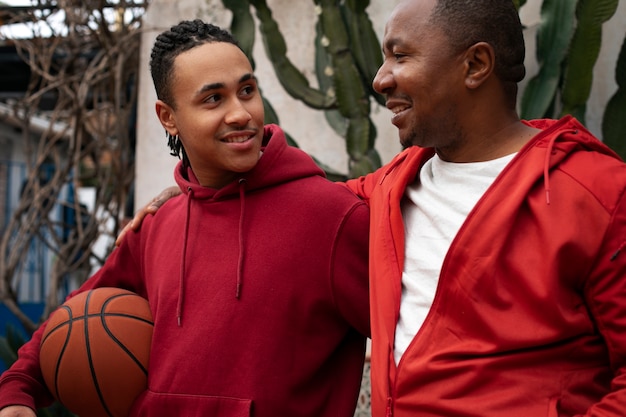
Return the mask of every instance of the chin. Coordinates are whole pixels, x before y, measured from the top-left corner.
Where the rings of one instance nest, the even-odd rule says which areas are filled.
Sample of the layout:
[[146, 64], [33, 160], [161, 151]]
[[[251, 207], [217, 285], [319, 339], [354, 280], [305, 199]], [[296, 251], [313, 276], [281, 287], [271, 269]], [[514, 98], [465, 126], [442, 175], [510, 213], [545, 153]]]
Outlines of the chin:
[[401, 133], [400, 138], [400, 143], [403, 149], [405, 149], [416, 145], [415, 142], [415, 137], [412, 135], [402, 135]]
[[237, 166], [233, 168], [233, 171], [240, 173], [244, 173], [249, 171], [255, 168], [258, 163], [259, 159], [260, 158], [256, 158], [256, 159], [249, 161], [243, 162]]

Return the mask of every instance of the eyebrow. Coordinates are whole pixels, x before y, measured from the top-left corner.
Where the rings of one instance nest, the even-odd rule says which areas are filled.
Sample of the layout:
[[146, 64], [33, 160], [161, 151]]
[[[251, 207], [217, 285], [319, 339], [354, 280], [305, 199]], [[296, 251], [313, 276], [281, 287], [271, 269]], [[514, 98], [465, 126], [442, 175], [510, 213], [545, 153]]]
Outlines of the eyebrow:
[[399, 39], [395, 37], [388, 39], [382, 44], [382, 48], [383, 52], [386, 50], [391, 50], [396, 46], [402, 46], [403, 42]]
[[[205, 84], [197, 91], [196, 95], [204, 94], [205, 92], [225, 88], [225, 83], [218, 82], [218, 83]], [[258, 81], [255, 75], [251, 73], [246, 73], [239, 79], [238, 84], [246, 82], [252, 80]]]

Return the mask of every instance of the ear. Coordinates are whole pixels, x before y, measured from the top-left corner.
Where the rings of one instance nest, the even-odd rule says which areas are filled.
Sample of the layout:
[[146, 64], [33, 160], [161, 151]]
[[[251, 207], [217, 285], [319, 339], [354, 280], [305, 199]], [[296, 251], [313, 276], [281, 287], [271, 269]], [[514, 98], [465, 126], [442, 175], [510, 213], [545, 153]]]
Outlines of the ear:
[[481, 85], [490, 77], [494, 70], [495, 64], [495, 53], [492, 46], [485, 42], [478, 42], [467, 49], [465, 59], [467, 73], [466, 74], [465, 83], [468, 88], [475, 89]]
[[176, 136], [178, 134], [178, 130], [176, 126], [176, 122], [174, 110], [168, 104], [161, 100], [157, 100], [155, 106], [156, 113], [158, 118], [165, 130], [167, 130], [172, 136]]

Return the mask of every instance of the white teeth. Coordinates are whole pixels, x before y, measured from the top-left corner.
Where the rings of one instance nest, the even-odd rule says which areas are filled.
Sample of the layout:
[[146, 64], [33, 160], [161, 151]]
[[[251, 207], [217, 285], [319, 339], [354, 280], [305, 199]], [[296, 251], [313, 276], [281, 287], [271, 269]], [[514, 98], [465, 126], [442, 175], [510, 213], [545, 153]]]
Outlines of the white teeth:
[[394, 115], [399, 113], [409, 108], [409, 106], [404, 106], [400, 107], [396, 107], [390, 110], [392, 111]]
[[251, 137], [249, 136], [240, 136], [238, 137], [231, 137], [224, 139], [224, 142], [229, 143], [242, 143], [246, 141]]

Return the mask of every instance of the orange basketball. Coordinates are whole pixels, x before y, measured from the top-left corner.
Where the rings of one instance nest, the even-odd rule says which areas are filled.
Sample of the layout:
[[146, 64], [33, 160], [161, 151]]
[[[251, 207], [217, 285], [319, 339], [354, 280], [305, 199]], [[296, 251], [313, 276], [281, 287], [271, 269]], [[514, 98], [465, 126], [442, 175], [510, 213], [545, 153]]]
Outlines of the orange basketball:
[[69, 410], [82, 417], [126, 417], [136, 397], [147, 388], [147, 373], [153, 326], [152, 316], [147, 300], [132, 292], [116, 288], [99, 288], [81, 293], [68, 300], [51, 315], [43, 334], [40, 347], [40, 365], [47, 386], [57, 400]]

